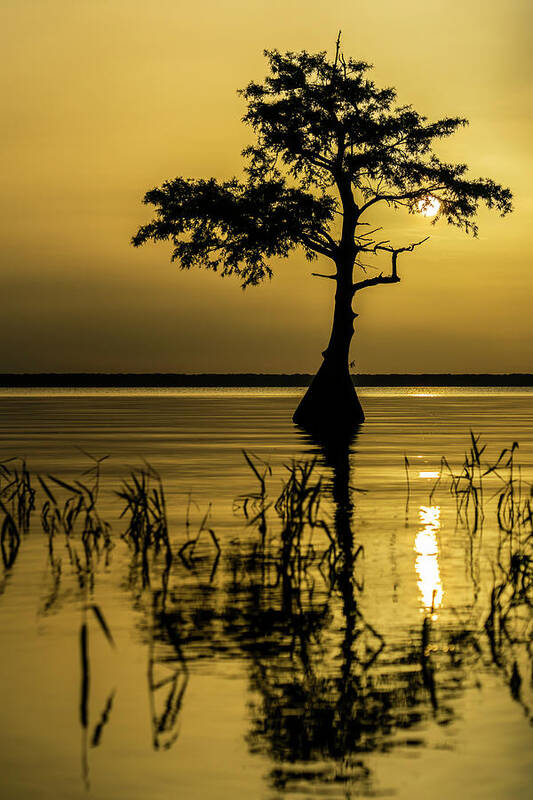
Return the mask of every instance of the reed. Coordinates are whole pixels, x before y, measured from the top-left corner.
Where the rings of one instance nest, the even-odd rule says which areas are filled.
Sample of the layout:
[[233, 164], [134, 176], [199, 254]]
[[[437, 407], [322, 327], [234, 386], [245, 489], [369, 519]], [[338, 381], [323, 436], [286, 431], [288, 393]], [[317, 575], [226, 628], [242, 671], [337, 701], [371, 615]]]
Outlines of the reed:
[[244, 449], [242, 453], [249, 467], [258, 481], [259, 486], [258, 491], [246, 493], [238, 497], [234, 503], [234, 510], [241, 510], [247, 520], [249, 525], [256, 525], [260, 534], [262, 545], [264, 547], [267, 534], [267, 513], [272, 504], [268, 498], [267, 481], [272, 475], [272, 470], [269, 464], [265, 462], [257, 456], [248, 454]]
[[41, 520], [43, 529], [48, 536], [52, 538], [61, 532], [68, 538], [73, 537], [76, 533], [80, 534], [82, 542], [86, 548], [98, 551], [101, 547], [110, 548], [112, 544], [110, 532], [110, 525], [100, 517], [96, 506], [97, 494], [94, 488], [79, 481], [70, 483], [49, 474], [46, 481], [40, 475], [38, 479], [46, 497], [41, 510]]
[[195, 552], [203, 532], [208, 534], [215, 548], [216, 553], [211, 572], [211, 581], [217, 568], [221, 552], [221, 547], [219, 541], [213, 528], [208, 526], [208, 523], [211, 512], [211, 503], [208, 508], [201, 522], [196, 536], [191, 538], [189, 532], [189, 513], [187, 513], [187, 540], [179, 549], [178, 554], [185, 566], [190, 569], [194, 566]]
[[2, 516], [0, 524], [0, 550], [3, 566], [6, 573], [11, 569], [15, 562], [18, 554], [22, 535], [29, 532], [31, 514], [35, 507], [35, 490], [32, 485], [30, 473], [24, 459], [10, 458], [0, 462], [0, 512]]
[[481, 460], [482, 456], [486, 449], [486, 445], [480, 446], [480, 437], [470, 431], [470, 447], [465, 453], [464, 460], [461, 471], [455, 475], [446, 458], [442, 457], [439, 471], [440, 475], [430, 495], [431, 500], [440, 480], [442, 473], [447, 474], [450, 480], [449, 488], [450, 494], [455, 498], [458, 519], [462, 521], [472, 534], [476, 533], [483, 524], [484, 516], [483, 502], [484, 498], [483, 487], [483, 478], [488, 473], [485, 469]]
[[160, 475], [151, 465], [145, 462], [145, 468], [135, 470], [130, 473], [130, 479], [124, 481], [121, 490], [115, 493], [126, 503], [120, 516], [128, 517], [128, 525], [122, 536], [128, 543], [132, 544], [136, 552], [147, 552], [152, 546], [157, 553], [163, 548], [168, 556], [172, 556], [168, 532], [165, 495]]
[[324, 497], [324, 486], [322, 477], [315, 478], [316, 459], [302, 462], [293, 462], [285, 467], [289, 475], [274, 505], [275, 510], [282, 522], [281, 539], [281, 569], [293, 570], [294, 565], [299, 575], [314, 561], [316, 553], [313, 541], [313, 534], [316, 528], [326, 532], [331, 547], [335, 548], [335, 542], [321, 508]]
[[[480, 437], [470, 433], [470, 449], [466, 453], [460, 472], [454, 472], [445, 458], [441, 458], [441, 475], [448, 476], [450, 493], [456, 498], [457, 519], [464, 524], [472, 538], [481, 530], [486, 514], [487, 503], [496, 503], [497, 538], [494, 557], [491, 562], [492, 584], [488, 594], [486, 610], [482, 613], [481, 628], [474, 636], [476, 649], [481, 652], [481, 633], [486, 634], [491, 659], [505, 677], [513, 698], [522, 704], [529, 717], [531, 711], [521, 696], [523, 682], [518, 653], [524, 652], [524, 664], [531, 662], [531, 622], [533, 614], [533, 486], [524, 481], [518, 459], [519, 445], [516, 441], [501, 450], [496, 458], [488, 459], [485, 445], [481, 444]], [[496, 490], [486, 499], [489, 482], [493, 490], [496, 481]], [[432, 498], [440, 482], [440, 476], [429, 497]]]
[[133, 548], [135, 557], [141, 557], [143, 589], [151, 584], [151, 564], [163, 550], [165, 558], [167, 578], [173, 556], [169, 536], [164, 489], [160, 475], [148, 462], [144, 462], [144, 467], [131, 472], [129, 480], [124, 480], [121, 488], [116, 494], [125, 504], [120, 516], [127, 518], [127, 527], [121, 537]]
[[[274, 586], [281, 582], [286, 603], [290, 603], [292, 595], [304, 581], [311, 587], [313, 583], [310, 572], [314, 564], [325, 582], [334, 582], [332, 576], [337, 558], [337, 544], [331, 530], [330, 520], [323, 508], [325, 498], [331, 494], [322, 476], [317, 475], [317, 460], [294, 461], [284, 467], [287, 475], [278, 494], [272, 498], [269, 493], [268, 480], [272, 475], [271, 467], [256, 456], [243, 451], [245, 459], [258, 483], [258, 489], [239, 496], [234, 503], [235, 510], [243, 514], [249, 527], [254, 527], [259, 535], [257, 543], [253, 546], [247, 569], [253, 571], [259, 567], [263, 582]], [[318, 543], [316, 533], [322, 533], [322, 537]], [[323, 565], [328, 564], [328, 571], [324, 572]]]

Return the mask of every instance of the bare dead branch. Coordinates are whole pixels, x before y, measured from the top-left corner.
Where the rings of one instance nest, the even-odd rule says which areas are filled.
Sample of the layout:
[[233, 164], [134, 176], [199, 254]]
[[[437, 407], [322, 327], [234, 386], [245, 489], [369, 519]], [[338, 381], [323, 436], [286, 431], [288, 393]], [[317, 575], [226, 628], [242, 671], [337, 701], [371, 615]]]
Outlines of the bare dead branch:
[[430, 237], [428, 236], [423, 239], [417, 242], [412, 243], [404, 247], [398, 248], [383, 246], [383, 243], [379, 243], [375, 246], [374, 250], [382, 250], [384, 251], [398, 254], [404, 252], [413, 252], [414, 248], [426, 242]]
[[[373, 234], [381, 230], [382, 230], [382, 226], [381, 226], [358, 236], [355, 238], [362, 239], [367, 239]], [[358, 223], [361, 224], [369, 224], [367, 223]]]
[[399, 248], [394, 248], [380, 243], [373, 248], [373, 252], [379, 251], [383, 251], [391, 253], [391, 275], [386, 275], [380, 274], [374, 278], [367, 279], [357, 282], [352, 285], [352, 292], [354, 296], [357, 291], [373, 286], [400, 282], [400, 278], [397, 273], [397, 260], [400, 253], [407, 252], [411, 252], [418, 246], [422, 244], [429, 239], [429, 236], [418, 242], [410, 243], [412, 244]]
[[365, 288], [378, 285], [384, 284], [388, 284], [400, 282], [400, 278], [396, 275], [384, 276], [381, 272], [380, 275], [373, 278], [363, 280], [353, 284], [352, 290], [353, 294]]

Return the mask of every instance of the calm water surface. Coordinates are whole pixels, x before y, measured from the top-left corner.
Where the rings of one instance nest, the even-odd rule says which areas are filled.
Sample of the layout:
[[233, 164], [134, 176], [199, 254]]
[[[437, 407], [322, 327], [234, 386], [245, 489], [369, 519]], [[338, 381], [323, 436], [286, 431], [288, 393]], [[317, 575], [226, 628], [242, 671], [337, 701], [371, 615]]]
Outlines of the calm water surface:
[[[1, 459], [25, 457], [37, 492], [36, 510], [17, 550], [5, 543], [0, 573], [0, 784], [5, 798], [237, 798], [398, 797], [530, 798], [532, 785], [531, 608], [533, 580], [527, 522], [506, 534], [498, 525], [498, 502], [508, 475], [504, 463], [482, 479], [484, 519], [475, 521], [472, 502], [460, 519], [443, 456], [458, 475], [473, 431], [487, 447], [481, 458], [487, 466], [517, 440], [511, 488], [517, 508], [527, 502], [533, 471], [533, 392], [495, 389], [362, 389], [367, 420], [350, 446], [326, 446], [301, 434], [289, 421], [300, 390], [297, 389], [3, 391], [0, 397]], [[112, 547], [86, 552], [79, 532], [46, 536], [39, 515], [47, 498], [36, 477], [52, 474], [71, 485], [95, 465], [86, 453], [102, 459], [98, 512], [111, 526]], [[146, 460], [160, 473], [165, 492], [173, 559], [150, 552], [146, 561], [121, 536], [128, 525], [116, 493], [132, 469], [144, 469]], [[305, 526], [298, 547], [274, 506], [291, 463], [318, 459], [309, 482], [324, 481], [314, 527]], [[245, 494], [252, 521], [259, 483], [242, 454], [245, 449], [262, 475], [267, 462], [266, 534], [241, 513]], [[54, 498], [64, 504], [69, 491], [55, 483]], [[115, 643], [112, 648], [93, 606], [104, 618]], [[87, 626], [85, 657], [80, 656], [80, 634]], [[196, 547], [182, 546], [197, 536], [205, 523]]]

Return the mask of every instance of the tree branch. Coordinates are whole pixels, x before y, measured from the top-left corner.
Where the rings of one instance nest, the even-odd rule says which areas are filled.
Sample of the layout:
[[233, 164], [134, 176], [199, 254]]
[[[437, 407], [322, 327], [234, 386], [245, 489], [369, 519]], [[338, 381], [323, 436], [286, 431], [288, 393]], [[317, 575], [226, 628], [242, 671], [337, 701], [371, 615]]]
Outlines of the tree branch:
[[317, 232], [317, 235], [322, 236], [331, 247], [332, 251], [336, 251], [338, 247], [338, 244], [328, 232], [324, 230], [320, 230], [322, 231]]
[[326, 279], [337, 280], [337, 274], [328, 275], [324, 274], [316, 273], [311, 273], [312, 276], [324, 278]]
[[335, 251], [331, 248], [322, 243], [318, 242], [310, 236], [302, 232], [299, 236], [300, 241], [308, 248], [313, 251], [334, 260], [335, 256]]
[[381, 272], [380, 275], [370, 279], [366, 279], [353, 284], [352, 289], [353, 296], [358, 291], [371, 286], [400, 282], [400, 278], [396, 275], [384, 276]]
[[374, 252], [378, 250], [383, 251], [390, 252], [392, 256], [392, 264], [391, 275], [385, 276], [381, 273], [374, 278], [366, 279], [353, 284], [352, 289], [353, 295], [362, 289], [372, 286], [400, 282], [400, 278], [397, 273], [397, 259], [399, 254], [405, 252], [412, 252], [414, 248], [422, 244], [430, 238], [426, 236], [424, 239], [401, 248], [395, 248], [379, 244], [374, 247]]
[[427, 241], [431, 237], [427, 236], [424, 239], [401, 248], [394, 248], [391, 246], [385, 246], [381, 243], [375, 246], [374, 250], [380, 250], [390, 252], [396, 255], [403, 252], [412, 252], [415, 247], [419, 246]]
[[437, 186], [420, 187], [419, 189], [397, 195], [376, 195], [360, 207], [359, 212], [361, 215], [370, 207], [380, 201], [394, 202], [398, 202], [402, 200], [415, 199], [425, 194], [447, 188], [444, 186], [435, 185]]
[[317, 167], [327, 170], [332, 173], [334, 166], [333, 162], [320, 154], [314, 153], [310, 150], [301, 147], [300, 151], [303, 156], [308, 159], [310, 163]]
[[[357, 239], [365, 240], [370, 238], [371, 235], [383, 229], [381, 225], [372, 230], [356, 236]], [[359, 225], [364, 224], [369, 224], [367, 223], [358, 223]]]

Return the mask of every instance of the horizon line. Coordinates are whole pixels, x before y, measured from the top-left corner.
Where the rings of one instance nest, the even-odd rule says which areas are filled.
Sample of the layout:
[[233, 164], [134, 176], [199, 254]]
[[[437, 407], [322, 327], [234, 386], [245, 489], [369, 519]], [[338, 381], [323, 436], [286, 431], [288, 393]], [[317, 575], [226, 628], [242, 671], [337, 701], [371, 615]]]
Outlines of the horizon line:
[[[33, 373], [0, 373], [0, 387], [5, 388], [181, 388], [192, 387], [205, 388], [228, 387], [307, 387], [313, 378], [313, 373], [173, 373], [65, 372]], [[444, 386], [533, 387], [533, 373], [359, 373], [350, 375], [356, 387]]]

